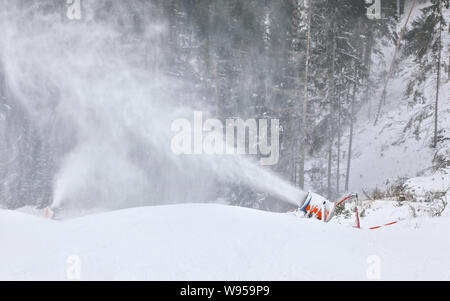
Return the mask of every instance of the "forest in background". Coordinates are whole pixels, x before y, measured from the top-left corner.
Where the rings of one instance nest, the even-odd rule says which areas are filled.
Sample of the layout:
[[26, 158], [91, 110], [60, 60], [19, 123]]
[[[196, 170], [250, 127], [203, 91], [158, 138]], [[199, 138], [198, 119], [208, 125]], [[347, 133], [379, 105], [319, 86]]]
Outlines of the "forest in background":
[[[348, 175], [351, 170], [352, 146], [341, 142], [341, 137], [351, 135], [359, 109], [370, 101], [375, 102], [374, 107], [382, 107], [382, 101], [371, 96], [382, 89], [388, 72], [374, 72], [373, 58], [384, 56], [381, 48], [391, 44], [393, 50], [400, 39], [398, 31], [400, 16], [409, 13], [403, 9], [413, 1], [383, 1], [381, 20], [372, 20], [367, 17], [367, 3], [357, 0], [211, 0], [158, 0], [108, 1], [104, 0], [93, 6], [82, 5], [82, 9], [93, 9], [96, 22], [109, 24], [120, 36], [119, 45], [143, 50], [147, 54], [135, 62], [152, 72], [157, 70], [185, 83], [178, 92], [180, 105], [187, 105], [199, 110], [206, 110], [219, 119], [234, 118], [278, 118], [281, 125], [280, 161], [272, 170], [296, 186], [316, 191], [333, 200], [348, 189]], [[36, 123], [23, 106], [9, 93], [7, 77], [2, 67], [3, 57], [0, 63], [0, 136], [0, 204], [8, 209], [29, 205], [43, 207], [49, 205], [53, 198], [53, 182], [60, 158], [67, 152], [67, 145], [58, 145], [59, 141]], [[418, 84], [428, 74], [439, 74], [444, 77], [450, 61], [440, 55], [444, 47], [440, 35], [449, 27], [441, 11], [448, 8], [449, 0], [431, 0], [420, 18], [414, 20], [405, 35], [399, 57], [415, 57], [416, 64], [422, 71], [411, 82], [406, 92], [413, 102], [422, 100]], [[273, 197], [238, 184], [233, 184], [225, 189], [217, 189], [217, 195], [224, 198], [231, 204], [275, 211]], [[61, 13], [61, 22], [73, 22], [65, 18], [66, 2], [44, 0], [35, 5], [36, 14]], [[167, 29], [150, 39], [146, 36], [147, 28], [159, 24]], [[439, 129], [435, 129], [434, 141], [429, 147], [436, 147], [439, 142]], [[323, 160], [309, 168], [307, 162], [320, 156]], [[29, 7], [28, 1], [17, 1], [17, 7]], [[378, 110], [373, 110], [372, 118], [377, 119]]]

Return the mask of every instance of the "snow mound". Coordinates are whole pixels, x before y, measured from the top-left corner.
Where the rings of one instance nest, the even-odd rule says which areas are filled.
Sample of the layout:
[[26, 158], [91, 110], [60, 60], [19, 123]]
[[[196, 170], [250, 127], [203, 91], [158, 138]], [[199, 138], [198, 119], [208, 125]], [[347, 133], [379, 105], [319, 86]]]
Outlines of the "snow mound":
[[375, 231], [354, 229], [347, 225], [335, 223], [327, 224], [313, 220], [303, 219], [290, 214], [270, 213], [249, 209], [219, 205], [192, 204], [138, 208], [98, 214], [62, 221], [54, 221], [15, 211], [0, 210], [0, 280], [67, 280], [67, 273], [72, 268], [73, 258], [79, 259], [78, 269], [81, 280], [368, 280], [374, 256], [379, 259], [379, 275], [381, 280], [450, 280], [450, 238], [446, 233], [450, 225], [450, 220], [446, 218], [422, 220], [420, 226], [413, 230], [409, 224], [401, 224]]

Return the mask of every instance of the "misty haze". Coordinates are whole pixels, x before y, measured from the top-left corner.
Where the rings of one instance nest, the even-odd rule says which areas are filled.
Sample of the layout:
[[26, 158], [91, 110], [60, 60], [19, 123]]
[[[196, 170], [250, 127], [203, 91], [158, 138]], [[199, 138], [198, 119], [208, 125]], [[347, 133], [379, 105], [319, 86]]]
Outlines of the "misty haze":
[[448, 203], [450, 192], [450, 0], [129, 0], [0, 0], [0, 246], [0, 280], [429, 280], [450, 280], [450, 219]]

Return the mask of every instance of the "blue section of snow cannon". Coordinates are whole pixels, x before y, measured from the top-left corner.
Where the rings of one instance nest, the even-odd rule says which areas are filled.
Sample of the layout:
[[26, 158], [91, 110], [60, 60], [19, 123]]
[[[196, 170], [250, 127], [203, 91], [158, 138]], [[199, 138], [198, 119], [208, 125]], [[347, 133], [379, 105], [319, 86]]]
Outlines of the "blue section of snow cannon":
[[304, 211], [302, 212], [307, 213], [306, 209], [306, 207], [307, 209], [310, 204], [312, 197], [313, 196], [309, 193], [305, 201], [303, 206], [300, 209], [300, 211]]

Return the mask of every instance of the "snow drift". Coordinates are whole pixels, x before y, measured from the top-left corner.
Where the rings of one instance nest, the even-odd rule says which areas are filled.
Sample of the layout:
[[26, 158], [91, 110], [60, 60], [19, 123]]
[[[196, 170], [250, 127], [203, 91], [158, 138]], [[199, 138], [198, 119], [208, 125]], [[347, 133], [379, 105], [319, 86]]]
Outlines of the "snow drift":
[[420, 220], [420, 227], [407, 222], [377, 231], [357, 230], [344, 223], [326, 224], [297, 217], [293, 215], [271, 213], [242, 208], [217, 205], [199, 205], [193, 204], [138, 208], [92, 215], [65, 221], [48, 220], [15, 211], [0, 211], [0, 280], [66, 280], [71, 264], [70, 258], [79, 258], [80, 280], [346, 280], [369, 280], [373, 275], [373, 259], [379, 263], [379, 280], [450, 280], [450, 238], [444, 233], [450, 225], [449, 218]]

